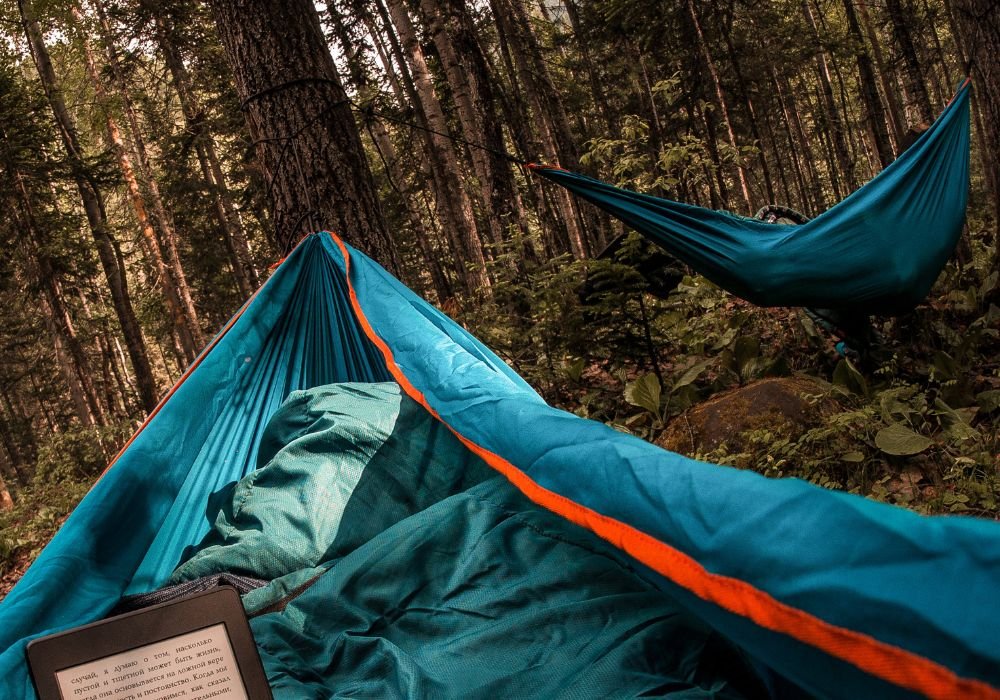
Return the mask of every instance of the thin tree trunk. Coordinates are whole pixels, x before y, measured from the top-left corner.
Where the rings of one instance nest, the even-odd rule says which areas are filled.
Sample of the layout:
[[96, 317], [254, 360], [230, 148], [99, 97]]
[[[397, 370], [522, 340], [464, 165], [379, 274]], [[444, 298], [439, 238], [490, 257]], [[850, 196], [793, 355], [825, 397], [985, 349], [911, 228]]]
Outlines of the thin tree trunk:
[[74, 175], [88, 222], [108, 284], [116, 314], [119, 320], [136, 377], [143, 408], [149, 412], [156, 406], [158, 393], [149, 360], [145, 343], [131, 303], [122, 255], [109, 231], [107, 218], [100, 192], [88, 174], [73, 121], [58, 89], [55, 74], [37, 21], [27, 14], [25, 0], [19, 0], [19, 9], [35, 64], [59, 128], [59, 132], [70, 160], [74, 165]]
[[46, 325], [52, 338], [56, 361], [70, 394], [72, 406], [81, 425], [85, 427], [95, 427], [98, 422], [88, 398], [67, 348], [62, 334], [55, 321], [55, 312], [43, 296], [41, 303], [41, 308]]
[[[994, 242], [995, 248], [994, 269], [1000, 270], [1000, 62], [997, 58], [1000, 54], [1000, 8], [991, 0], [954, 0], [961, 29], [969, 37], [972, 71], [976, 99], [983, 116], [982, 147], [986, 154], [986, 166], [985, 174], [994, 212]], [[1000, 280], [994, 290], [994, 298], [1000, 298]]]
[[[388, 12], [399, 39], [412, 80], [416, 98], [414, 102], [424, 114], [428, 128], [438, 133], [431, 134], [434, 149], [440, 156], [445, 169], [452, 173], [459, 173], [459, 166], [452, 147], [445, 135], [449, 133], [447, 122], [433, 86], [431, 76], [407, 9], [401, 0], [387, 0]], [[475, 223], [471, 201], [464, 187], [459, 186], [458, 190], [451, 193], [451, 209], [454, 219], [462, 222], [461, 241], [464, 260], [456, 262], [465, 266], [469, 289], [487, 292], [491, 285], [486, 269], [486, 264], [481, 236]]]
[[771, 203], [775, 202], [775, 193], [770, 170], [763, 150], [764, 146], [755, 108], [747, 87], [749, 83], [744, 74], [740, 60], [735, 48], [728, 23], [718, 16], [717, 0], [713, 0], [713, 4], [727, 49], [727, 53], [734, 71], [739, 94], [747, 110], [747, 116], [752, 135], [758, 148], [757, 159], [761, 168], [761, 172], [764, 182], [767, 201]]
[[96, 9], [102, 32], [109, 64], [123, 109], [128, 119], [139, 165], [147, 188], [161, 243], [165, 249], [170, 278], [182, 308], [185, 327], [193, 343], [195, 355], [205, 343], [198, 320], [198, 316], [178, 251], [178, 237], [174, 227], [172, 218], [167, 211], [162, 198], [157, 179], [154, 175], [147, 148], [122, 70], [110, 25], [107, 19], [101, 0], [92, 0]]
[[511, 237], [510, 228], [520, 226], [514, 207], [515, 186], [510, 163], [500, 155], [505, 147], [492, 84], [493, 79], [475, 33], [472, 20], [463, 0], [421, 0], [421, 7], [447, 79], [466, 142], [484, 145], [486, 149], [471, 148], [471, 156], [485, 207], [486, 217], [492, 243], [501, 244]]
[[[831, 81], [829, 63], [823, 46], [821, 34], [808, 0], [802, 0], [802, 11], [812, 29], [818, 48], [816, 58], [819, 78], [825, 110], [820, 110], [824, 121], [829, 128], [829, 137], [840, 172], [846, 181], [846, 186], [849, 191], [857, 188], [857, 182], [854, 175], [854, 165], [848, 150], [842, 115], [835, 101]], [[836, 173], [836, 167], [831, 170]]]
[[792, 125], [793, 121], [791, 111], [785, 99], [783, 90], [772, 66], [770, 73], [774, 90], [784, 117], [781, 121], [783, 125], [788, 144], [790, 157], [794, 168], [799, 196], [799, 205], [803, 212], [811, 216], [814, 211], [808, 192], [800, 160], [800, 154], [804, 149], [804, 145], [797, 145], [793, 132]]
[[[37, 283], [42, 291], [43, 315], [52, 337], [58, 361], [71, 394], [78, 417], [83, 426], [103, 425], [106, 421], [91, 380], [88, 360], [82, 345], [76, 335], [71, 316], [63, 297], [55, 264], [47, 251], [51, 243], [47, 234], [38, 223], [29, 191], [20, 172], [13, 172], [20, 202], [21, 213], [14, 212], [15, 220], [32, 245], [32, 257], [37, 270]], [[6, 138], [3, 125], [0, 125], [0, 137]]]
[[853, 45], [860, 82], [860, 90], [865, 109], [867, 128], [878, 155], [880, 165], [884, 168], [892, 162], [893, 154], [887, 126], [887, 121], [878, 92], [874, 67], [865, 45], [853, 0], [843, 0], [849, 33]]
[[823, 193], [817, 167], [815, 154], [811, 140], [807, 135], [801, 120], [795, 92], [789, 81], [785, 79], [782, 86], [787, 100], [792, 123], [803, 152], [807, 169], [807, 182], [813, 203], [813, 209], [815, 213], [821, 212], [827, 208], [826, 198]]
[[616, 122], [598, 76], [597, 70], [589, 49], [588, 39], [584, 36], [578, 8], [574, 0], [563, 0], [572, 29], [577, 48], [583, 60], [593, 100], [601, 115], [606, 129], [610, 133], [615, 132]]
[[[1000, 180], [991, 179], [996, 175], [994, 170], [996, 162], [996, 157], [991, 157], [990, 149], [985, 145], [986, 131], [983, 117], [984, 103], [978, 96], [978, 75], [973, 83], [976, 90], [971, 106], [976, 147], [974, 149], [979, 155], [980, 165], [987, 180], [987, 187], [990, 192], [995, 193], [998, 207], [1000, 207]], [[971, 65], [969, 52], [978, 49], [978, 33], [972, 37], [965, 37], [956, 18], [956, 9], [952, 0], [945, 0], [949, 18], [949, 25], [963, 67]], [[966, 38], [972, 38], [977, 39], [977, 45], [973, 47], [966, 44]], [[998, 227], [1000, 227], [1000, 210], [997, 211]], [[976, 72], [974, 68], [967, 72], [971, 74]]]
[[906, 90], [909, 100], [908, 106], [912, 122], [921, 122], [928, 125], [933, 121], [934, 115], [923, 74], [910, 31], [909, 18], [912, 14], [902, 7], [902, 0], [885, 0], [887, 13], [890, 19], [894, 35], [902, 56]]
[[162, 53], [171, 76], [172, 85], [177, 93], [186, 126], [193, 140], [203, 179], [212, 195], [214, 211], [222, 233], [236, 284], [242, 296], [249, 297], [260, 284], [259, 276], [254, 264], [247, 237], [227, 184], [211, 134], [203, 134], [204, 113], [192, 88], [189, 76], [182, 57], [175, 44], [173, 27], [166, 19], [154, 15], [154, 28], [157, 43]]
[[[491, 6], [499, 31], [503, 32], [508, 42], [514, 42], [512, 53], [518, 78], [534, 113], [544, 158], [551, 163], [558, 163], [573, 170], [578, 167], [579, 157], [569, 127], [565, 110], [559, 98], [531, 27], [530, 20], [520, 0], [496, 0]], [[564, 225], [570, 251], [579, 260], [589, 255], [583, 219], [576, 204], [566, 191], [557, 191], [554, 196]]]
[[870, 45], [878, 79], [885, 99], [886, 113], [896, 156], [900, 151], [906, 128], [906, 122], [897, 92], [889, 74], [878, 37], [875, 31], [867, 6], [867, 0], [857, 0], [856, 8]]
[[[398, 191], [406, 209], [409, 220], [426, 265], [431, 275], [431, 282], [440, 303], [453, 296], [453, 290], [439, 263], [438, 257], [431, 248], [430, 233], [424, 224], [405, 176], [402, 172], [388, 131], [383, 123], [377, 118], [373, 118], [368, 121], [367, 127], [372, 139], [384, 162], [387, 177], [394, 188]], [[370, 89], [370, 82], [363, 67], [364, 57], [363, 50], [358, 50], [351, 38], [338, 12], [331, 6], [327, 6], [328, 14], [336, 37], [344, 52], [351, 82], [359, 94], [366, 94]]]
[[[500, 17], [496, 22], [497, 46], [503, 70], [492, 68], [491, 73], [496, 76], [507, 76], [510, 85], [499, 91], [499, 96], [502, 114], [518, 154], [525, 159], [532, 159], [543, 153], [540, 143], [529, 128], [533, 121], [525, 95], [526, 90], [521, 83], [523, 75], [516, 66], [508, 35], [509, 29], [507, 20], [503, 20], [496, 0], [490, 0], [489, 4], [494, 18]], [[551, 205], [550, 189], [538, 177], [528, 177], [528, 195], [533, 209], [538, 212], [546, 255], [550, 256], [571, 248], [566, 234], [566, 244], [553, 247], [556, 231], [565, 234], [567, 228], [560, 207]]]
[[700, 51], [712, 81], [721, 118], [726, 130], [729, 143], [737, 159], [737, 171], [741, 191], [748, 213], [753, 214], [754, 210], [738, 144], [729, 114], [727, 102], [724, 95], [718, 71], [704, 35], [693, 0], [687, 0], [687, 8], [694, 28]]
[[[465, 258], [463, 240], [466, 221], [461, 214], [462, 208], [456, 205], [456, 201], [463, 191], [457, 179], [457, 170], [449, 170], [428, 129], [426, 115], [410, 74], [402, 48], [389, 29], [391, 23], [386, 12], [383, 19], [387, 27], [390, 47], [386, 47], [379, 29], [371, 15], [365, 9], [362, 13], [362, 20], [366, 27], [380, 63], [401, 108], [411, 107], [414, 111], [419, 125], [418, 132], [426, 159], [426, 168], [430, 175], [434, 204], [434, 212], [439, 226], [445, 233], [443, 238], [450, 254], [453, 268], [456, 273], [456, 280], [463, 291], [468, 292], [476, 287], [470, 285], [469, 276], [464, 265]], [[390, 51], [396, 63], [389, 57]]]
[[[82, 44], [86, 71], [94, 89], [98, 105], [105, 117], [105, 137], [110, 149], [115, 153], [148, 254], [157, 275], [157, 281], [162, 291], [166, 306], [173, 323], [172, 331], [175, 337], [175, 345], [182, 360], [190, 363], [197, 354], [198, 348], [191, 333], [173, 276], [164, 259], [160, 245], [160, 240], [148, 214], [146, 202], [136, 177], [130, 156], [117, 122], [112, 113], [108, 96], [98, 71], [88, 39], [84, 36]], [[84, 19], [75, 5], [70, 9], [77, 24], [82, 27]]]

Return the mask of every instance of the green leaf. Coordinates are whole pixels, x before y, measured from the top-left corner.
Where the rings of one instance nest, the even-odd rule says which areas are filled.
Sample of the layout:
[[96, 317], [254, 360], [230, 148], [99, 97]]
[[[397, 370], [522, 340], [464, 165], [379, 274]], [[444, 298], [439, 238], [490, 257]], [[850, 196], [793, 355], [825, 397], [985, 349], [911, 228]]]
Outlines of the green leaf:
[[875, 445], [886, 454], [903, 456], [916, 454], [930, 447], [935, 441], [915, 432], [903, 424], [896, 423], [880, 430], [875, 436]]
[[859, 463], [864, 461], [865, 456], [862, 452], [856, 451], [852, 451], [841, 455], [841, 460], [845, 462], [854, 463]]
[[575, 383], [580, 381], [585, 364], [583, 357], [574, 359], [576, 360], [564, 362], [563, 370], [569, 380]]
[[738, 372], [742, 375], [749, 364], [760, 356], [760, 344], [758, 339], [752, 336], [743, 335], [736, 340], [733, 350], [736, 364]]
[[959, 441], [979, 437], [980, 433], [970, 424], [978, 409], [974, 408], [970, 411], [966, 409], [954, 410], [941, 399], [935, 399], [936, 414], [940, 416], [942, 424], [945, 428], [944, 435], [951, 441]]
[[1000, 390], [987, 390], [976, 395], [976, 401], [980, 409], [985, 413], [989, 413], [1000, 409]]
[[677, 380], [673, 387], [674, 391], [691, 384], [705, 371], [711, 363], [711, 360], [704, 360], [695, 364], [686, 370], [682, 376]]
[[660, 411], [661, 386], [655, 374], [648, 373], [626, 385], [624, 395], [626, 400], [629, 404], [643, 408], [658, 416]]
[[858, 395], [869, 398], [869, 389], [866, 381], [864, 377], [854, 366], [848, 359], [844, 358], [839, 361], [833, 373], [832, 382], [834, 386], [838, 386]]
[[960, 374], [960, 370], [955, 360], [947, 353], [943, 351], [936, 351], [933, 357], [932, 366], [934, 370], [935, 379], [947, 381], [957, 378]]
[[720, 338], [711, 348], [713, 350], [721, 350], [721, 349], [729, 346], [735, 339], [739, 332], [739, 328], [732, 327], [726, 330], [724, 334]]

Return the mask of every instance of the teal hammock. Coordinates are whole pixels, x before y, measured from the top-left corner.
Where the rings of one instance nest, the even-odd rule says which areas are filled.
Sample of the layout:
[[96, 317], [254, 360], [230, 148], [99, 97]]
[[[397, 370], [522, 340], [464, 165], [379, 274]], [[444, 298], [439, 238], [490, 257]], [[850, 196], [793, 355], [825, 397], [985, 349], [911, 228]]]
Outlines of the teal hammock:
[[818, 307], [868, 314], [894, 315], [907, 312], [924, 299], [955, 248], [963, 229], [969, 184], [969, 86], [967, 82], [927, 132], [875, 178], [829, 210], [804, 225], [773, 224], [630, 191], [554, 166], [529, 165], [536, 174], [551, 180], [624, 222], [724, 289], [757, 305]]
[[[357, 250], [326, 233], [307, 237], [197, 359], [0, 605], [0, 698], [34, 698], [23, 651], [30, 638], [100, 619], [125, 595], [163, 586], [188, 548], [202, 540], [211, 527], [205, 510], [213, 495], [256, 469], [265, 428], [290, 393], [339, 382], [396, 382], [412, 406], [455, 436], [448, 449], [463, 449], [562, 524], [548, 533], [580, 527], [605, 540], [668, 608], [677, 605], [751, 656], [763, 682], [777, 679], [822, 697], [1000, 697], [1000, 646], [995, 642], [1000, 606], [1000, 523], [965, 517], [930, 517], [793, 479], [771, 480], [750, 472], [692, 460], [548, 405], [495, 354]], [[509, 576], [531, 574], [518, 565], [535, 560], [539, 579], [567, 563], [558, 557], [531, 557], [515, 542], [540, 543], [527, 524], [507, 544]], [[543, 659], [557, 631], [512, 629], [505, 639], [525, 646], [504, 659]], [[435, 563], [393, 561], [399, 570], [447, 583], [454, 571], [447, 542], [435, 548]], [[373, 520], [388, 516], [393, 498], [354, 501], [357, 491], [343, 510]], [[612, 612], [603, 626], [579, 632], [574, 641], [593, 636], [612, 648], [623, 619]], [[726, 663], [711, 645], [702, 649], [698, 667], [719, 669]], [[464, 661], [432, 646], [420, 648], [437, 665]], [[511, 609], [512, 619], [533, 620], [530, 594]], [[337, 499], [317, 494], [311, 508], [335, 507]], [[330, 586], [349, 574], [332, 564]], [[389, 542], [394, 557], [407, 556], [408, 547]], [[677, 652], [673, 648], [644, 650], [652, 658]], [[580, 586], [600, 584], [596, 570]], [[465, 619], [492, 620], [469, 609]], [[337, 659], [325, 656], [324, 669], [334, 668]], [[422, 449], [439, 450], [431, 440]], [[267, 615], [254, 622], [266, 628]]]

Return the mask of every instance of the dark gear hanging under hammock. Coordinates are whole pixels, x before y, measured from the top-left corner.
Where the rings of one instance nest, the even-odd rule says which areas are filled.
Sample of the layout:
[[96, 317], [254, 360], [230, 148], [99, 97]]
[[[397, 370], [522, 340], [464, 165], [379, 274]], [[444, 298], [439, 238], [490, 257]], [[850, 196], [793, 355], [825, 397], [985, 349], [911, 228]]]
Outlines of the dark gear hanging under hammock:
[[858, 314], [896, 315], [907, 312], [924, 299], [958, 242], [963, 226], [969, 186], [969, 84], [967, 80], [947, 108], [917, 142], [870, 182], [816, 218], [801, 225], [771, 223], [632, 192], [558, 167], [531, 164], [530, 168], [618, 218], [727, 291], [761, 306], [798, 306], [823, 308]]

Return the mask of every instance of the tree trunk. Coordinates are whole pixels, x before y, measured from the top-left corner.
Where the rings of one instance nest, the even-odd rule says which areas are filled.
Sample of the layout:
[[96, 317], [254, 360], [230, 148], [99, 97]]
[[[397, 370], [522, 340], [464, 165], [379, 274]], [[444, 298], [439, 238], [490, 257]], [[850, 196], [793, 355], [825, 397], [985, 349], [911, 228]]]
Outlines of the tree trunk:
[[[569, 127], [565, 110], [554, 86], [537, 41], [531, 29], [530, 20], [520, 0], [496, 0], [490, 3], [498, 29], [512, 45], [510, 50], [520, 85], [533, 111], [542, 153], [546, 161], [574, 169], [578, 167], [579, 157]], [[553, 195], [564, 226], [570, 252], [578, 259], [584, 259], [589, 253], [582, 218], [576, 203], [566, 191], [558, 191]]]
[[840, 172], [846, 181], [847, 191], [853, 191], [858, 186], [854, 174], [854, 165], [848, 149], [844, 127], [843, 117], [835, 102], [826, 52], [823, 47], [822, 37], [808, 0], [802, 0], [802, 11], [813, 31], [818, 50], [816, 60], [825, 109], [820, 111], [829, 127], [829, 136]]
[[[434, 89], [432, 79], [408, 11], [401, 0], [388, 0], [388, 18], [397, 33], [412, 83], [411, 99], [424, 118], [427, 128], [435, 132], [430, 134], [433, 151], [440, 159], [444, 170], [456, 175], [460, 172], [458, 162], [448, 136], [449, 130], [440, 102]], [[443, 193], [449, 200], [449, 208], [452, 220], [461, 222], [460, 237], [462, 260], [456, 261], [456, 265], [464, 269], [470, 291], [481, 291], [487, 294], [491, 285], [486, 269], [482, 240], [474, 219], [472, 203], [465, 188], [459, 183], [457, 188], [442, 187]], [[378, 1], [380, 11], [385, 8]]]
[[211, 134], [204, 134], [204, 114], [191, 85], [189, 76], [182, 57], [174, 42], [174, 27], [167, 18], [156, 16], [153, 21], [157, 44], [162, 52], [171, 77], [172, 84], [178, 96], [186, 127], [195, 145], [195, 150], [204, 181], [212, 197], [215, 216], [218, 222], [236, 285], [242, 297], [249, 297], [260, 283], [243, 227], [227, 185]]
[[729, 115], [728, 106], [723, 91], [719, 74], [705, 38], [693, 0], [687, 0], [687, 9], [694, 28], [700, 50], [713, 84], [722, 122], [726, 129], [728, 140], [736, 156], [737, 162], [737, 170], [741, 191], [748, 213], [753, 215], [754, 209], [745, 172], [745, 168]]
[[888, 166], [893, 161], [893, 154], [887, 126], [886, 116], [878, 93], [873, 62], [866, 49], [853, 0], [843, 0], [849, 32], [853, 45], [860, 82], [860, 90], [865, 109], [868, 129], [882, 168]]
[[934, 110], [932, 109], [923, 74], [910, 31], [909, 21], [913, 14], [902, 7], [902, 0], [886, 0], [886, 9], [892, 25], [893, 33], [902, 55], [906, 90], [909, 102], [908, 107], [911, 113], [911, 122], [929, 125], [934, 119]]
[[242, 103], [247, 124], [256, 145], [258, 158], [270, 186], [273, 200], [274, 240], [278, 249], [287, 253], [302, 235], [322, 229], [335, 231], [367, 252], [391, 271], [399, 272], [395, 246], [384, 221], [375, 188], [350, 106], [328, 49], [314, 5], [307, 0], [288, 0], [279, 4], [261, 0], [212, 0], [211, 4]]
[[[157, 281], [162, 291], [166, 306], [173, 323], [173, 332], [180, 357], [186, 363], [193, 361], [199, 349], [192, 334], [171, 270], [167, 267], [160, 245], [160, 239], [147, 212], [147, 206], [118, 124], [112, 113], [109, 97], [99, 74], [89, 41], [84, 34], [82, 45], [86, 71], [94, 89], [99, 109], [105, 114], [105, 137], [109, 148], [115, 153], [149, 257], [157, 274]], [[71, 11], [77, 24], [82, 28], [84, 19], [76, 7], [72, 7]]]
[[579, 13], [575, 0], [563, 0], [572, 29], [577, 48], [583, 60], [593, 100], [601, 114], [608, 133], [615, 132], [616, 123], [605, 93], [598, 76], [597, 69], [589, 49], [589, 38], [584, 36], [582, 24], [580, 20]]
[[[723, 37], [726, 44], [728, 56], [734, 71], [739, 94], [747, 110], [747, 115], [751, 132], [758, 150], [757, 159], [760, 165], [765, 187], [766, 198], [769, 203], [775, 203], [775, 192], [770, 169], [765, 156], [763, 140], [759, 126], [756, 110], [748, 89], [749, 82], [744, 75], [739, 57], [734, 44], [729, 25], [719, 17]], [[713, 1], [713, 7], [718, 17], [717, 2]]]
[[505, 150], [500, 118], [497, 113], [492, 77], [476, 34], [472, 19], [463, 0], [421, 0], [421, 7], [449, 85], [466, 142], [484, 145], [486, 149], [471, 148], [472, 161], [479, 183], [492, 242], [498, 245], [511, 238], [510, 228], [520, 226], [515, 209], [515, 186], [510, 163], [500, 155]]
[[[973, 77], [974, 94], [972, 99], [971, 110], [973, 120], [975, 151], [979, 154], [980, 166], [987, 180], [987, 188], [997, 199], [997, 206], [1000, 207], [1000, 176], [993, 170], [996, 166], [996, 157], [992, 157], [989, 149], [986, 145], [986, 129], [983, 117], [985, 104], [979, 95], [979, 78], [975, 71], [970, 52], [979, 49], [978, 31], [970, 36], [965, 36], [956, 16], [959, 11], [954, 0], [946, 0], [949, 21], [949, 25], [964, 69], [969, 66], [966, 77]], [[967, 42], [971, 39], [976, 39], [976, 46], [970, 46]], [[1000, 228], [1000, 211], [998, 211], [997, 221]], [[1000, 140], [996, 143], [1000, 147]], [[1000, 238], [997, 245], [1000, 246]]]
[[107, 279], [115, 311], [120, 323], [134, 371], [143, 408], [148, 412], [156, 406], [158, 393], [141, 330], [132, 307], [122, 255], [110, 233], [103, 201], [99, 190], [89, 174], [73, 121], [58, 88], [55, 74], [37, 20], [29, 16], [25, 0], [19, 0], [19, 9], [35, 65], [58, 126], [60, 135], [73, 167], [74, 177], [103, 270]]
[[[389, 132], [380, 120], [373, 117], [368, 121], [367, 128], [384, 162], [387, 177], [402, 199], [415, 237], [431, 276], [432, 285], [440, 303], [453, 296], [453, 290], [439, 263], [438, 257], [432, 249], [429, 231], [425, 225], [399, 165]], [[364, 69], [364, 51], [355, 46], [340, 15], [332, 5], [328, 5], [327, 10], [334, 33], [344, 52], [351, 82], [355, 90], [362, 95], [368, 94], [371, 88], [369, 79]]]
[[459, 287], [467, 292], [475, 288], [464, 265], [465, 255], [463, 242], [468, 221], [462, 216], [463, 209], [457, 202], [464, 192], [458, 179], [456, 171], [447, 169], [444, 155], [437, 147], [427, 125], [427, 119], [408, 68], [402, 48], [390, 29], [391, 23], [383, 6], [379, 4], [379, 9], [387, 29], [390, 46], [386, 47], [380, 30], [372, 17], [366, 10], [362, 12], [362, 18], [383, 70], [388, 79], [400, 109], [413, 109], [417, 122], [417, 131], [422, 144], [426, 163], [425, 172], [429, 173], [433, 200], [433, 211], [439, 227], [445, 233], [443, 239], [448, 250]]
[[867, 0], [858, 0], [856, 6], [857, 12], [871, 48], [878, 79], [885, 102], [887, 118], [894, 147], [894, 153], [898, 155], [904, 138], [906, 127], [906, 122], [896, 89], [889, 73], [879, 40], [874, 28], [867, 6]]
[[[811, 197], [814, 213], [819, 213], [827, 208], [826, 202], [818, 173], [815, 154], [811, 140], [807, 134], [801, 120], [796, 93], [787, 79], [783, 79], [781, 86], [787, 101], [790, 118], [790, 122], [793, 126], [805, 160], [806, 168], [806, 181]], [[777, 74], [772, 73], [776, 82], [778, 82]]]
[[[955, 6], [958, 21], [969, 39], [975, 96], [983, 115], [982, 146], [986, 153], [984, 160], [988, 165], [985, 173], [994, 211], [994, 222], [995, 268], [1000, 269], [1000, 60], [1000, 7], [992, 0], [955, 0]], [[1000, 282], [994, 291], [1000, 291]]]
[[181, 263], [178, 247], [178, 237], [174, 227], [172, 218], [167, 211], [162, 199], [158, 182], [154, 174], [147, 148], [119, 59], [112, 32], [101, 1], [93, 0], [100, 24], [108, 60], [123, 109], [128, 119], [141, 173], [146, 184], [153, 214], [162, 244], [165, 249], [170, 279], [178, 297], [186, 330], [193, 343], [195, 354], [203, 347], [205, 343], [187, 279]]
[[[71, 394], [76, 412], [81, 424], [85, 426], [102, 425], [106, 423], [103, 411], [90, 378], [89, 362], [83, 347], [76, 334], [70, 313], [62, 293], [55, 264], [49, 253], [51, 242], [47, 232], [40, 226], [36, 217], [32, 196], [16, 163], [11, 162], [11, 169], [17, 190], [20, 213], [15, 209], [13, 213], [14, 220], [30, 243], [36, 270], [36, 283], [42, 292], [43, 316], [52, 338], [57, 360]], [[0, 125], [0, 138], [6, 139], [3, 125]]]

